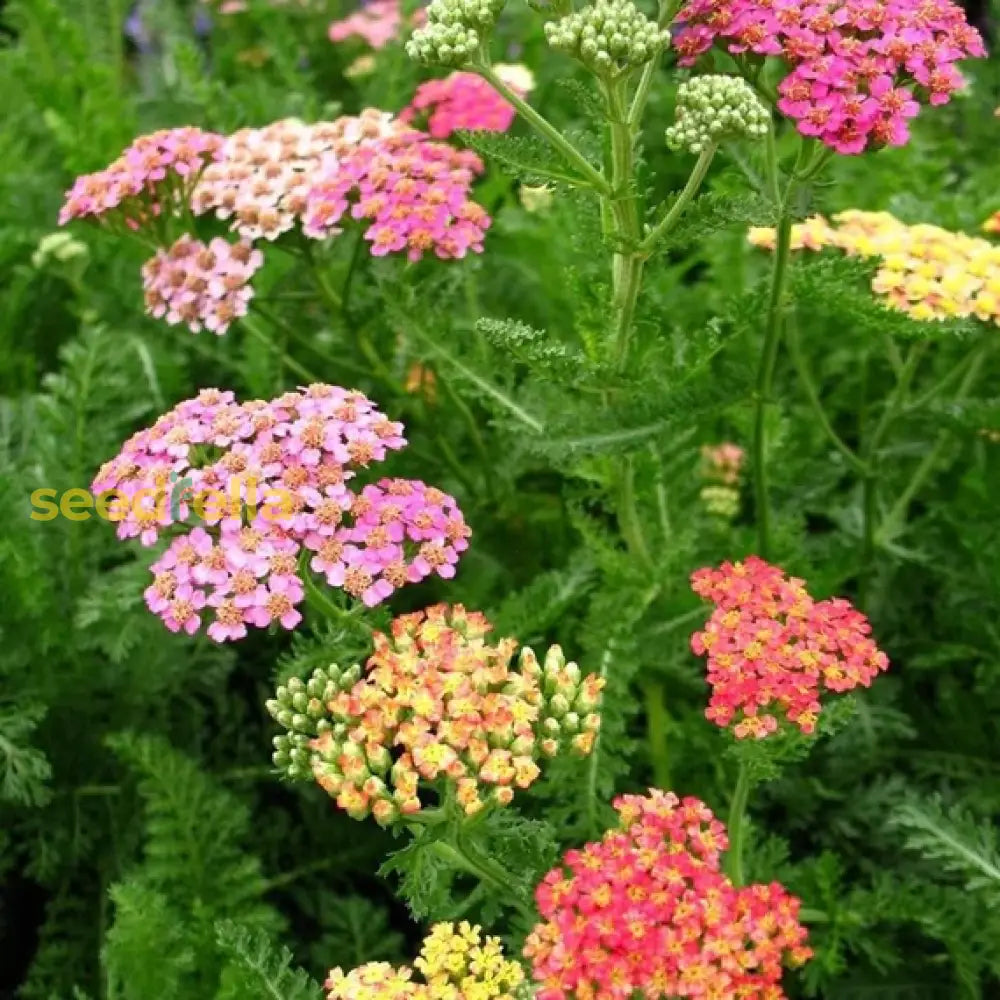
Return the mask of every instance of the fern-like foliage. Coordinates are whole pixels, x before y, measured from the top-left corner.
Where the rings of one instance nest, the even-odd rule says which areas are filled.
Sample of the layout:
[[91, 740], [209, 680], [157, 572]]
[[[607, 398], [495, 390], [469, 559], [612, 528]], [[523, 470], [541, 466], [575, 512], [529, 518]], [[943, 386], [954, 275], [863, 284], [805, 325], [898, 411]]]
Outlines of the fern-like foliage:
[[534, 137], [517, 137], [501, 133], [486, 131], [468, 131], [462, 130], [457, 136], [462, 144], [470, 147], [486, 159], [497, 162], [506, 173], [530, 184], [549, 182], [573, 185], [578, 184], [581, 180], [567, 164], [565, 160], [554, 153], [548, 144]]
[[983, 893], [986, 898], [1000, 902], [1000, 828], [987, 819], [978, 817], [960, 805], [947, 806], [938, 796], [919, 800], [911, 799], [898, 807], [891, 818], [891, 824], [904, 832], [906, 848], [917, 853], [940, 873], [960, 879], [967, 891]]
[[51, 768], [45, 754], [30, 744], [31, 736], [44, 714], [44, 710], [36, 705], [16, 704], [0, 709], [0, 800], [28, 806], [45, 805], [51, 794], [48, 784], [51, 775]]
[[183, 893], [179, 900], [193, 907], [206, 907], [219, 914], [234, 913], [246, 924], [273, 924], [273, 912], [259, 902], [265, 886], [258, 861], [243, 850], [251, 825], [246, 807], [227, 791], [219, 787], [195, 762], [173, 749], [163, 738], [125, 733], [108, 738], [113, 751], [139, 778], [138, 791], [147, 806], [142, 871], [145, 881], [173, 894]]
[[230, 961], [223, 973], [221, 987], [214, 1000], [322, 1000], [323, 993], [319, 985], [303, 970], [294, 966], [292, 953], [286, 948], [276, 946], [259, 928], [252, 928], [233, 921], [226, 920], [217, 922], [215, 929], [218, 946]]

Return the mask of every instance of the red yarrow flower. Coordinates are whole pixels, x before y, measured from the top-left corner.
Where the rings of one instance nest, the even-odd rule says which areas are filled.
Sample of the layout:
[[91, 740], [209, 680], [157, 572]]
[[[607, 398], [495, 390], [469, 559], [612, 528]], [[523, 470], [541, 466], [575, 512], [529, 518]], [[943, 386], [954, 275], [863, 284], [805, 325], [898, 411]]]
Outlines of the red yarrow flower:
[[536, 901], [543, 920], [526, 939], [524, 953], [532, 965], [539, 1000], [628, 1000], [638, 993], [647, 998], [784, 998], [781, 986], [782, 965], [798, 966], [813, 954], [806, 944], [807, 931], [798, 921], [799, 901], [777, 883], [736, 888], [721, 871], [719, 854], [728, 847], [725, 829], [703, 802], [652, 789], [647, 796], [624, 795], [614, 803], [621, 822], [599, 841], [565, 853], [562, 864], [548, 873], [536, 890]]
[[843, 692], [859, 686], [869, 687], [873, 679], [888, 667], [888, 659], [871, 638], [869, 620], [846, 600], [835, 598], [816, 602], [806, 591], [803, 580], [786, 576], [782, 570], [753, 555], [742, 562], [724, 562], [718, 569], [702, 568], [692, 575], [692, 590], [716, 606], [704, 629], [691, 637], [693, 651], [708, 658], [707, 678], [712, 692], [706, 716], [722, 728], [732, 725], [736, 738], [762, 738], [777, 730], [779, 713], [805, 733], [814, 732], [821, 707], [820, 698], [823, 692]]

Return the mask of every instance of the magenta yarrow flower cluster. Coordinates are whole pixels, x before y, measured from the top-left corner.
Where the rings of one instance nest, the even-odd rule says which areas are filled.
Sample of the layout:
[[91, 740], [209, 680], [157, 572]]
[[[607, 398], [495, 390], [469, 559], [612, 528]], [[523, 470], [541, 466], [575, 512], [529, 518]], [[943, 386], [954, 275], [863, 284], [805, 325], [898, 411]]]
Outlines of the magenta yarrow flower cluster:
[[[294, 628], [302, 618], [296, 606], [303, 600], [305, 565], [371, 607], [399, 588], [433, 574], [450, 578], [470, 532], [454, 499], [419, 481], [386, 478], [360, 488], [354, 481], [358, 473], [406, 446], [402, 425], [388, 419], [362, 393], [324, 384], [314, 384], [268, 401], [237, 402], [232, 393], [209, 388], [180, 404], [126, 442], [120, 454], [101, 468], [92, 485], [94, 493], [108, 493], [109, 514], [121, 539], [138, 538], [146, 546], [170, 537], [168, 547], [152, 566], [154, 581], [145, 593], [147, 604], [172, 631], [197, 632], [209, 614], [208, 634], [219, 642], [245, 637], [248, 626]], [[191, 529], [192, 513], [202, 522]]]
[[[419, 85], [411, 102], [399, 115], [401, 121], [410, 122], [427, 117], [427, 132], [434, 138], [447, 138], [459, 129], [504, 132], [509, 130], [516, 115], [515, 109], [485, 80], [476, 73], [456, 71], [443, 78], [426, 81]], [[523, 67], [499, 64], [493, 67], [498, 76], [522, 98], [533, 88], [532, 74]]]
[[[148, 313], [171, 322], [184, 322], [194, 333], [206, 328], [221, 335], [233, 320], [245, 314], [254, 293], [250, 280], [265, 260], [254, 247], [260, 241], [273, 242], [292, 230], [321, 241], [342, 231], [340, 223], [348, 218], [367, 223], [364, 233], [374, 256], [403, 251], [414, 261], [430, 251], [443, 260], [481, 251], [491, 217], [469, 197], [472, 184], [484, 166], [473, 152], [453, 149], [383, 112], [368, 108], [362, 114], [314, 124], [285, 119], [260, 129], [243, 129], [226, 138], [194, 129], [179, 129], [139, 139], [107, 170], [77, 180], [60, 215], [61, 222], [88, 216], [110, 225], [120, 220], [132, 229], [142, 229], [162, 247], [142, 270]], [[239, 241], [226, 247], [217, 239], [206, 245], [190, 233], [170, 243], [167, 223], [180, 216], [210, 215], [227, 222]]]
[[218, 236], [207, 244], [183, 234], [168, 250], [160, 249], [142, 268], [143, 287], [147, 312], [155, 318], [163, 318], [170, 325], [184, 323], [195, 333], [203, 327], [217, 334], [224, 333], [233, 320], [246, 315], [253, 292], [250, 281], [263, 264], [263, 254], [244, 241], [233, 244]]
[[909, 137], [908, 121], [918, 114], [921, 100], [934, 105], [945, 104], [964, 83], [955, 63], [961, 59], [986, 55], [981, 35], [969, 25], [961, 7], [950, 0], [689, 0], [677, 15], [680, 28], [673, 39], [683, 65], [691, 65], [715, 43], [735, 56], [780, 57], [791, 69], [778, 86], [778, 109], [795, 121], [800, 134], [814, 137], [841, 154], [857, 154], [869, 147], [906, 144]]

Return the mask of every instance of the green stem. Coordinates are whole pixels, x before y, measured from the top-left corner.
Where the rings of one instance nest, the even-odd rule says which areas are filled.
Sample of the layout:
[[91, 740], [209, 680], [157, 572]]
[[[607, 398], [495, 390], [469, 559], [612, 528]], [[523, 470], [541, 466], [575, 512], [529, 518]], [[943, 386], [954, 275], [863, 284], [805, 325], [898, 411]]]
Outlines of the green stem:
[[835, 431], [822, 404], [817, 386], [810, 372], [799, 341], [797, 325], [794, 321], [794, 312], [787, 317], [786, 340], [790, 356], [808, 400], [821, 427], [833, 446], [841, 453], [852, 467], [863, 476], [868, 476], [869, 467], [842, 439]]
[[774, 376], [781, 334], [783, 305], [791, 240], [791, 218], [781, 204], [777, 236], [777, 246], [771, 281], [771, 287], [765, 325], [763, 349], [757, 376], [752, 451], [758, 545], [758, 556], [768, 559], [771, 541], [771, 516], [767, 464], [767, 444], [766, 437], [767, 409], [772, 397]]
[[323, 381], [287, 353], [281, 354], [273, 338], [259, 326], [255, 318], [251, 315], [247, 315], [240, 318], [241, 325], [259, 340], [278, 352], [282, 363], [289, 369], [310, 383]]
[[[905, 520], [910, 504], [940, 460], [951, 436], [951, 431], [947, 429], [940, 433], [934, 445], [916, 469], [909, 483], [892, 508], [881, 526], [879, 534], [887, 534], [897, 529]], [[954, 398], [955, 403], [963, 402], [974, 386], [979, 376], [988, 353], [985, 341], [972, 362]]]
[[717, 151], [718, 147], [713, 144], [704, 150], [700, 155], [685, 186], [665, 216], [646, 236], [639, 245], [639, 251], [647, 256], [653, 251], [660, 240], [672, 230], [699, 190]]
[[877, 494], [878, 478], [878, 453], [887, 432], [903, 408], [926, 345], [919, 342], [911, 348], [898, 370], [897, 382], [887, 402], [877, 425], [866, 443], [864, 457], [866, 472], [862, 481], [862, 543], [859, 576], [859, 605], [866, 608], [877, 546], [876, 525], [878, 514]]
[[520, 894], [513, 890], [516, 880], [513, 875], [492, 859], [477, 858], [468, 847], [457, 841], [452, 842], [438, 841], [434, 845], [439, 855], [447, 860], [457, 868], [471, 874], [480, 881], [501, 891], [513, 906], [525, 917], [529, 924], [537, 923], [537, 915]]
[[745, 763], [741, 761], [736, 785], [732, 796], [728, 821], [729, 851], [726, 858], [726, 872], [737, 887], [744, 885], [744, 874], [743, 859], [745, 847], [746, 823], [746, 813], [751, 784], [748, 768]]
[[526, 121], [562, 155], [565, 160], [579, 171], [585, 181], [603, 196], [608, 197], [611, 193], [611, 188], [603, 174], [594, 167], [573, 144], [546, 119], [501, 80], [489, 65], [481, 64], [470, 67], [489, 82], [493, 88], [511, 104]]
[[620, 371], [626, 367], [633, 328], [635, 310], [641, 285], [644, 260], [638, 246], [641, 239], [641, 225], [635, 189], [635, 134], [628, 120], [625, 105], [625, 81], [619, 80], [606, 85], [609, 120], [612, 190], [609, 196], [609, 207], [613, 224], [612, 297], [614, 352], [616, 368]]
[[643, 689], [646, 717], [647, 737], [653, 772], [654, 787], [667, 790], [671, 788], [671, 775], [667, 734], [669, 726], [669, 716], [666, 710], [664, 700], [665, 689], [662, 681], [654, 678], [647, 678], [643, 684]]

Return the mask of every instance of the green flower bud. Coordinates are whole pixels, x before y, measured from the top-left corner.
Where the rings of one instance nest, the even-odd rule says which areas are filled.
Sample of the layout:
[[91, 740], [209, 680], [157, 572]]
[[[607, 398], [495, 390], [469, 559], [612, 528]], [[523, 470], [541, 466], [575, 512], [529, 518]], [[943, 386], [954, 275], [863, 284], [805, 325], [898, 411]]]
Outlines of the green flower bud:
[[570, 704], [567, 698], [561, 694], [556, 694], [549, 700], [549, 710], [555, 718], [560, 719], [568, 713], [570, 709]]
[[551, 47], [573, 56], [598, 75], [614, 78], [625, 74], [649, 61], [670, 42], [670, 33], [645, 16], [630, 0], [596, 0], [596, 2], [545, 26], [546, 39]]
[[770, 114], [749, 84], [741, 78], [721, 75], [704, 75], [684, 82], [678, 90], [674, 125], [666, 130], [666, 142], [670, 148], [697, 154], [725, 140], [741, 138], [759, 139], [766, 135], [770, 124]]
[[489, 36], [505, 4], [505, 0], [433, 0], [427, 8], [427, 21], [425, 26], [415, 31], [406, 45], [407, 54], [416, 61], [424, 63], [460, 67], [468, 64], [477, 55], [482, 41]]

